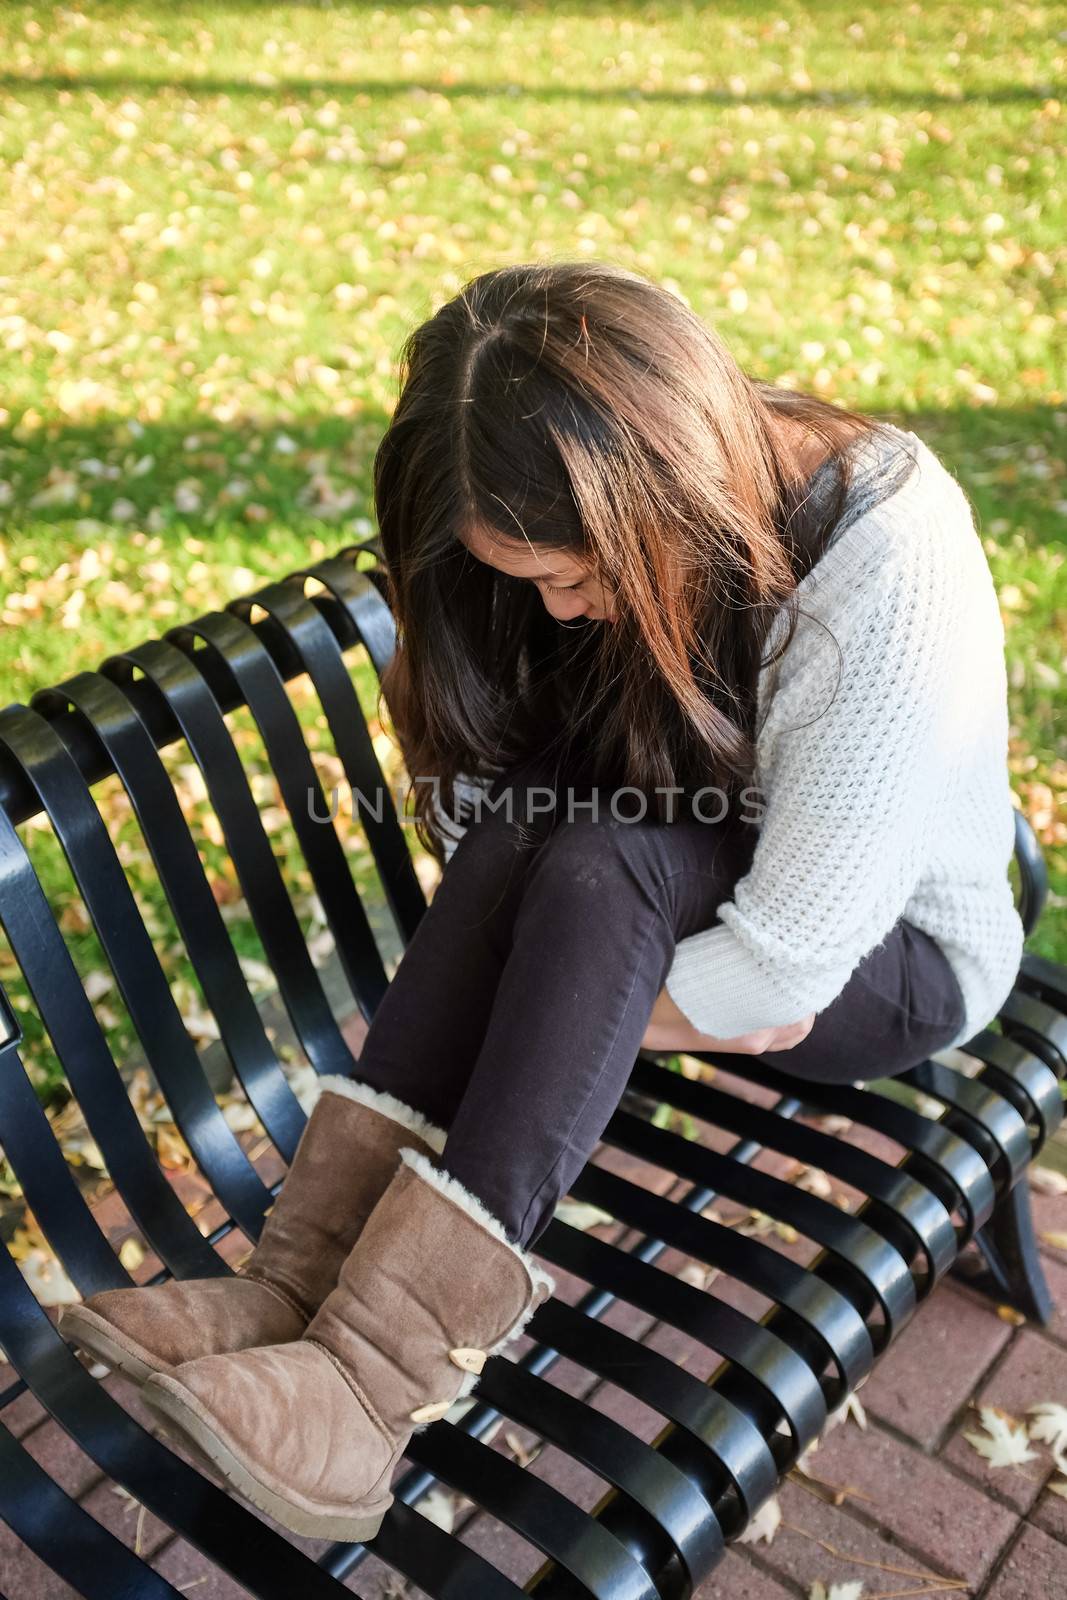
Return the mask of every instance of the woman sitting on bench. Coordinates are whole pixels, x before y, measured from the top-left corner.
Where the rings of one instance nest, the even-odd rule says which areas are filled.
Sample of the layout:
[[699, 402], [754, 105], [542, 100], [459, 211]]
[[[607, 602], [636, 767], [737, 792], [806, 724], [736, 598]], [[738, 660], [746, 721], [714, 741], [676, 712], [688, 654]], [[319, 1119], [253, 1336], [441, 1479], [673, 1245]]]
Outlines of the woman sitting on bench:
[[250, 1259], [235, 1276], [104, 1291], [64, 1313], [63, 1331], [135, 1379], [166, 1425], [249, 1500], [301, 1535], [367, 1541], [390, 1505], [390, 1479], [409, 1438], [473, 1388], [486, 1358], [515, 1339], [552, 1283], [528, 1252], [595, 1148], [642, 1049], [752, 1054], [799, 1079], [850, 1082], [898, 1073], [983, 1028], [1012, 989], [1024, 941], [1008, 875], [1014, 840], [1002, 626], [994, 586], [965, 492], [916, 435], [744, 374], [715, 333], [668, 291], [612, 265], [566, 263], [508, 267], [477, 277], [406, 340], [399, 400], [374, 461], [374, 495], [399, 644], [383, 686], [414, 784], [419, 834], [445, 872], [371, 1025], [353, 1077], [324, 1078], [290, 1170]]

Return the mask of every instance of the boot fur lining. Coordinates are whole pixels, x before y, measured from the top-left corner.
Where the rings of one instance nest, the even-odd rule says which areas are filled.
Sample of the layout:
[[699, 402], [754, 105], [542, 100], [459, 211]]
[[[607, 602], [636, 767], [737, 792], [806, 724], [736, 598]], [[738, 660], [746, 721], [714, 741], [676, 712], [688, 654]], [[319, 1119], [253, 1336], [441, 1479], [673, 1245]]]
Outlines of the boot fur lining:
[[354, 1101], [376, 1111], [409, 1130], [438, 1154], [442, 1153], [447, 1136], [446, 1131], [433, 1124], [421, 1113], [387, 1092], [376, 1090], [360, 1081], [337, 1074], [321, 1075], [312, 1086], [311, 1110], [323, 1092], [330, 1092]]

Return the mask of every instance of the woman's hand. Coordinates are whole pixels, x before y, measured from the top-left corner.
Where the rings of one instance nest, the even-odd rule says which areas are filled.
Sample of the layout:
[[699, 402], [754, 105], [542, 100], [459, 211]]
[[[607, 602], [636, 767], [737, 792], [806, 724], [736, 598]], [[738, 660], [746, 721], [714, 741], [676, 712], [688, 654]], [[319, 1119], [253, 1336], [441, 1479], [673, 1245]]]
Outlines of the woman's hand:
[[768, 1051], [788, 1049], [802, 1041], [809, 1034], [815, 1019], [815, 1013], [791, 1023], [762, 1029], [730, 1039], [719, 1039], [699, 1033], [680, 1010], [664, 987], [656, 1001], [642, 1043], [642, 1048], [664, 1052], [720, 1052], [758, 1055]]

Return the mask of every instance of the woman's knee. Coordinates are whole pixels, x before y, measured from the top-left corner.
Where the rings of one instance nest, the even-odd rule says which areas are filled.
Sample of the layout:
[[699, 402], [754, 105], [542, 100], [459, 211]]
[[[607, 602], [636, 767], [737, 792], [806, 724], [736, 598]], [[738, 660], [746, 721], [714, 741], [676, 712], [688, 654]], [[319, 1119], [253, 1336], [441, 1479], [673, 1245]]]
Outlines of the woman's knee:
[[624, 820], [610, 813], [597, 815], [564, 815], [556, 822], [539, 851], [533, 868], [541, 879], [549, 877], [562, 892], [583, 893], [626, 883], [663, 902], [675, 879], [694, 864], [691, 847], [674, 825]]
[[599, 816], [579, 815], [559, 822], [534, 858], [530, 873], [561, 900], [614, 890], [612, 913], [616, 914], [629, 896], [662, 911], [679, 939], [716, 924], [718, 907], [732, 896], [734, 886], [750, 865], [753, 839], [721, 825], [679, 820], [673, 822], [627, 821], [602, 811]]

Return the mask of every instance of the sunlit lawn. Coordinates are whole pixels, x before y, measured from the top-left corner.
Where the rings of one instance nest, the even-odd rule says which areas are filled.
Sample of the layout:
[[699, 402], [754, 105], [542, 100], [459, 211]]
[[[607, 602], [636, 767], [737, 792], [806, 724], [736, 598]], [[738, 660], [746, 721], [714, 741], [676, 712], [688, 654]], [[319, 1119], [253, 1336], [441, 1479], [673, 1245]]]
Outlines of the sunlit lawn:
[[[1067, 405], [1064, 376], [1062, 144], [1064, 42], [1043, 6], [763, 4], [714, 5], [93, 5], [82, 10], [10, 3], [0, 13], [0, 426], [0, 705], [96, 664], [102, 657], [371, 532], [370, 460], [395, 396], [395, 355], [405, 333], [477, 270], [538, 257], [615, 259], [669, 285], [719, 329], [748, 370], [892, 418], [926, 438], [970, 491], [1002, 602], [1012, 691], [1012, 782], [1048, 853], [1054, 896], [1033, 947], [1067, 960], [1067, 841], [1062, 683], [1067, 649]], [[103, 965], [58, 856], [47, 867], [86, 972]], [[115, 788], [109, 821], [136, 878], [148, 856]], [[166, 945], [175, 983], [189, 982], [179, 943]], [[212, 850], [207, 810], [191, 791], [187, 804]], [[129, 1024], [118, 1003], [106, 1021], [120, 1043]], [[281, 844], [298, 888], [304, 868], [291, 842]]]

